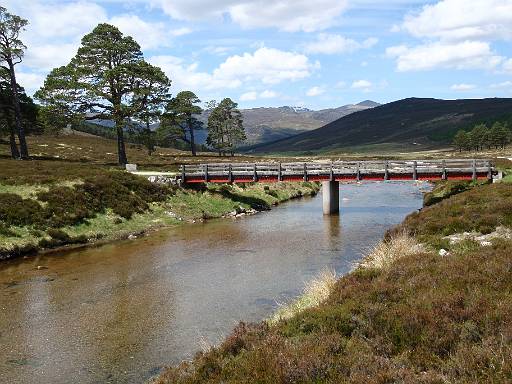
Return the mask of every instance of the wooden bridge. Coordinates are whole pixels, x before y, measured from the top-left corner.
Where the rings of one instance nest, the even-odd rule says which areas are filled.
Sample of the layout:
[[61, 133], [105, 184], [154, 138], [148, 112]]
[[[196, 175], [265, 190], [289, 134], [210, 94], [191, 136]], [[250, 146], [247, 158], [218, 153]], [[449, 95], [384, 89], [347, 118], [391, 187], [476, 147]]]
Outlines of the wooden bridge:
[[409, 181], [422, 180], [426, 181], [443, 180], [473, 180], [486, 179], [491, 180], [496, 173], [495, 169], [491, 161], [478, 159], [450, 159], [448, 160], [409, 160], [363, 161], [351, 161], [288, 163], [269, 162], [263, 163], [218, 163], [181, 165], [181, 183], [232, 183], [298, 181], [318, 181], [323, 183], [324, 213], [329, 214], [339, 212], [339, 182], [378, 181], [392, 180]]

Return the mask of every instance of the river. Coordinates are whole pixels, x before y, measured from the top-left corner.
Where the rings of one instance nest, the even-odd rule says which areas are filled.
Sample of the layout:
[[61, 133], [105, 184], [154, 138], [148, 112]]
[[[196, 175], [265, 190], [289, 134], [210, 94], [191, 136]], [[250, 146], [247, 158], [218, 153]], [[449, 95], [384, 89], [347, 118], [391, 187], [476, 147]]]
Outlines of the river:
[[421, 207], [422, 195], [419, 187], [411, 183], [373, 183], [341, 185], [341, 216], [323, 217], [320, 196], [285, 203], [268, 212], [238, 219], [215, 220], [204, 224], [188, 224], [160, 231], [135, 240], [112, 243], [102, 246], [0, 263], [0, 383], [140, 383], [157, 373], [162, 367], [188, 358], [202, 346], [217, 343], [240, 321], [258, 321], [270, 315], [280, 303], [288, 301], [300, 293], [305, 283], [327, 267], [346, 274], [367, 248], [379, 240], [387, 229], [398, 223], [409, 213]]

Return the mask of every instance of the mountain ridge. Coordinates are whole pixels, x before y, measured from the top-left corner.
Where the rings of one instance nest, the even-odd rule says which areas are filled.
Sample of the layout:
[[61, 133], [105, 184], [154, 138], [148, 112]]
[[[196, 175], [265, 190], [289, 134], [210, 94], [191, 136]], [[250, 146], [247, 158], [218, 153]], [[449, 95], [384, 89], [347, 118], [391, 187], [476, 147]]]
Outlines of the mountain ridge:
[[400, 146], [407, 145], [414, 146], [419, 145], [435, 147], [448, 144], [457, 130], [469, 128], [476, 123], [483, 122], [492, 122], [499, 119], [512, 121], [512, 98], [465, 99], [447, 100], [428, 98], [407, 98], [348, 115], [340, 118], [317, 129], [302, 133], [270, 143], [265, 143], [246, 148], [252, 152], [317, 152], [362, 146], [391, 145]]
[[[306, 108], [289, 106], [271, 107], [258, 107], [241, 110], [243, 116], [247, 139], [246, 145], [253, 145], [261, 143], [269, 142], [293, 136], [293, 135], [319, 128], [339, 118], [359, 111], [369, 109], [381, 104], [370, 100], [366, 100], [360, 103], [343, 105], [339, 107], [319, 110], [311, 110]], [[206, 138], [205, 131], [198, 131], [198, 143], [203, 143]], [[206, 124], [210, 111], [204, 111], [201, 115], [200, 120]]]

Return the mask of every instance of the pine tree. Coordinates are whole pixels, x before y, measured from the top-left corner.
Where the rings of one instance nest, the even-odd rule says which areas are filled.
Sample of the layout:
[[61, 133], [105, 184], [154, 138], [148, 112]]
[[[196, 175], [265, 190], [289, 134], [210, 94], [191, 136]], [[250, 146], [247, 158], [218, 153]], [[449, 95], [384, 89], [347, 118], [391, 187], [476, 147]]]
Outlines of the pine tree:
[[69, 109], [71, 113], [78, 115], [85, 119], [94, 119], [113, 120], [116, 128], [118, 149], [118, 161], [121, 166], [128, 162], [126, 154], [124, 136], [124, 128], [131, 123], [131, 119], [138, 117], [147, 106], [145, 97], [153, 92], [155, 88], [165, 88], [170, 86], [170, 82], [161, 69], [145, 62], [139, 45], [131, 36], [124, 36], [117, 27], [107, 24], [99, 24], [92, 32], [84, 36], [77, 53], [68, 65], [54, 69], [48, 76], [42, 88], [36, 93], [36, 97], [45, 105], [51, 105]]
[[11, 140], [12, 154], [19, 154], [22, 159], [27, 159], [29, 155], [25, 134], [25, 130], [22, 121], [22, 115], [19, 96], [19, 86], [16, 79], [15, 66], [22, 62], [26, 47], [18, 37], [28, 23], [28, 21], [18, 16], [9, 13], [6, 8], [0, 6], [0, 58], [1, 68], [8, 73], [9, 85], [12, 99], [12, 105], [14, 113], [14, 126], [19, 140], [20, 150], [14, 148], [12, 138]]
[[246, 139], [245, 131], [243, 125], [243, 120], [241, 112], [237, 109], [238, 105], [229, 98], [225, 98], [212, 110], [208, 119], [208, 131], [207, 144], [218, 151], [220, 155], [230, 152], [232, 156], [238, 145]]
[[183, 91], [178, 93], [176, 97], [170, 100], [165, 109], [159, 129], [159, 134], [168, 139], [178, 139], [190, 145], [192, 155], [196, 157], [195, 131], [204, 129], [203, 122], [198, 119], [203, 109], [198, 105], [201, 101], [192, 91]]
[[460, 151], [458, 152], [462, 152], [462, 150], [467, 150], [470, 145], [470, 138], [467, 132], [463, 130], [459, 130], [456, 135], [455, 134], [453, 141], [453, 145]]
[[483, 149], [485, 144], [488, 142], [488, 127], [483, 123], [475, 125], [471, 132], [471, 147], [477, 151], [479, 151]]

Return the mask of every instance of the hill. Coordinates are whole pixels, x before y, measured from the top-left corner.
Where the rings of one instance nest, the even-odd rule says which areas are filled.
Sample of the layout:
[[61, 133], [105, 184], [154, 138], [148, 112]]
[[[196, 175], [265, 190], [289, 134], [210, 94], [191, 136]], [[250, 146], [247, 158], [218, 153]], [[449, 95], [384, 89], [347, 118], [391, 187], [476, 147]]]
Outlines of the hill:
[[[272, 108], [262, 108], [243, 109], [241, 110], [244, 120], [244, 125], [247, 136], [247, 144], [256, 144], [269, 142], [290, 137], [294, 135], [316, 129], [342, 117], [352, 113], [365, 110], [381, 104], [367, 100], [360, 103], [345, 105], [337, 108], [333, 108], [315, 111], [304, 108], [299, 108], [287, 106]], [[206, 138], [206, 134], [202, 132], [198, 132], [199, 143], [203, 143]], [[201, 116], [201, 120], [206, 123], [209, 115], [209, 111], [205, 111]]]
[[[278, 107], [243, 109], [241, 110], [244, 120], [244, 125], [247, 137], [246, 145], [251, 145], [275, 141], [293, 136], [299, 133], [306, 132], [320, 127], [349, 114], [378, 106], [381, 104], [368, 100], [361, 102], [362, 103], [345, 105], [337, 108], [333, 108], [316, 111], [305, 108], [301, 108], [286, 106]], [[112, 120], [90, 120], [79, 128], [88, 133], [92, 133], [102, 137], [115, 138], [114, 123]], [[208, 132], [204, 129], [195, 133], [196, 144], [205, 144]], [[210, 111], [205, 110], [199, 118], [206, 128], [208, 118]], [[159, 124], [153, 124], [151, 129], [156, 129]]]
[[449, 143], [458, 129], [468, 129], [477, 123], [482, 122], [492, 123], [497, 120], [512, 120], [512, 99], [508, 98], [445, 100], [421, 98], [408, 98], [351, 114], [334, 121], [320, 128], [270, 143], [253, 146], [248, 150], [256, 152], [294, 152], [298, 153], [311, 152], [323, 152], [341, 149], [352, 149], [403, 148], [428, 149], [441, 147]]

